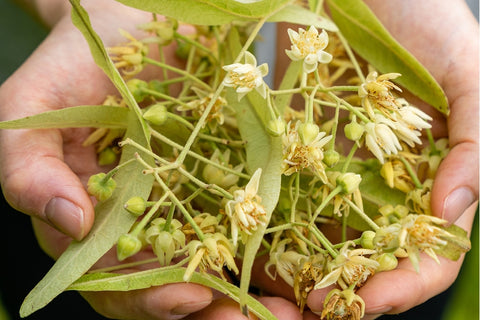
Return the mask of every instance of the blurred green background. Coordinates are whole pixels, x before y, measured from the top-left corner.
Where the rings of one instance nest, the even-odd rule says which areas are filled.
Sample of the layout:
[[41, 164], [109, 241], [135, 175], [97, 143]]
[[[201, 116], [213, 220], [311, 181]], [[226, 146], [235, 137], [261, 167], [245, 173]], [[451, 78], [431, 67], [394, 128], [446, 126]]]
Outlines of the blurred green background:
[[[2, 216], [6, 217], [7, 224], [1, 223], [5, 230], [0, 239], [0, 243], [6, 245], [7, 254], [2, 256], [0, 266], [0, 301], [4, 301], [4, 305], [0, 304], [0, 320], [18, 319], [18, 310], [21, 300], [48, 269], [52, 263], [40, 250], [34, 240], [28, 217], [17, 213], [2, 201]], [[438, 298], [416, 308], [411, 312], [399, 315], [385, 317], [381, 319], [418, 319], [441, 320], [470, 320], [479, 318], [479, 276], [478, 235], [478, 214], [472, 236], [473, 249], [468, 253], [459, 277], [451, 289]], [[10, 0], [0, 0], [0, 84], [8, 78], [28, 57], [47, 34], [47, 30]], [[59, 318], [80, 319], [71, 314], [67, 315], [56, 311], [62, 309], [73, 310], [80, 315], [80, 310], [75, 308], [91, 309], [76, 294], [71, 301], [47, 307], [50, 311], [50, 315], [44, 314], [34, 315], [26, 319], [55, 319]], [[471, 1], [470, 5], [478, 20], [478, 1]], [[443, 315], [432, 317], [432, 310], [442, 309], [445, 305]], [[82, 316], [82, 319], [102, 318], [89, 312], [89, 316]], [[43, 269], [38, 267], [39, 259], [43, 259], [45, 265]], [[14, 281], [15, 291], [11, 287], [11, 281]], [[26, 269], [24, 264], [30, 264]]]

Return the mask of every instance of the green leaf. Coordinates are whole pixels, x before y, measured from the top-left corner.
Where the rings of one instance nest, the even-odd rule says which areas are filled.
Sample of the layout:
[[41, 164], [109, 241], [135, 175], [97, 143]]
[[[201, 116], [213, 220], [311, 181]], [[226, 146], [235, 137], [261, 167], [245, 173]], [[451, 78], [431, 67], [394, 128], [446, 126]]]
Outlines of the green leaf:
[[186, 23], [202, 25], [219, 25], [241, 20], [245, 21], [252, 20], [257, 20], [265, 17], [278, 10], [287, 3], [292, 2], [292, 0], [265, 0], [253, 3], [243, 3], [232, 0], [145, 0], [141, 1], [131, 0], [116, 0], [119, 2], [132, 7], [170, 17]]
[[[28, 295], [21, 307], [20, 316], [25, 317], [46, 305], [88, 270], [115, 244], [119, 236], [129, 231], [136, 218], [125, 210], [123, 206], [132, 196], [139, 196], [145, 198], [149, 196], [153, 182], [152, 176], [142, 174], [143, 167], [137, 162], [132, 162], [119, 170], [114, 177], [118, 185], [123, 187], [115, 190], [111, 198], [98, 204], [95, 209], [96, 218], [93, 228], [85, 239], [80, 242], [73, 241], [46, 275]], [[141, 126], [134, 114], [130, 113], [128, 129], [126, 135], [146, 147], [147, 142], [142, 131]], [[127, 146], [123, 149], [121, 163], [132, 159], [137, 150]], [[149, 163], [153, 162], [148, 155], [140, 154]]]
[[[96, 273], [85, 275], [69, 287], [68, 290], [89, 291], [123, 291], [136, 290], [173, 283], [183, 283], [184, 268], [166, 268], [160, 268], [129, 274]], [[237, 302], [239, 301], [239, 289], [235, 286], [212, 275], [194, 272], [192, 276], [190, 282], [199, 284], [210, 287], [223, 293], [230, 297]], [[252, 297], [248, 296], [247, 303], [252, 312], [261, 319], [268, 320], [274, 320], [276, 319], [265, 306]]]
[[127, 124], [128, 115], [130, 111], [126, 108], [111, 106], [80, 106], [51, 111], [19, 119], [0, 122], [0, 129], [12, 129], [65, 128], [84, 127], [107, 128], [126, 128]]
[[324, 29], [328, 31], [337, 32], [338, 30], [337, 26], [330, 20], [324, 17], [322, 17], [309, 10], [308, 10], [301, 6], [292, 4], [284, 7], [280, 10], [267, 19], [268, 22], [286, 22], [309, 26], [313, 26], [317, 28]]
[[96, 32], [92, 28], [88, 14], [80, 4], [80, 0], [70, 0], [72, 7], [71, 15], [73, 24], [81, 31], [89, 46], [93, 58], [95, 62], [105, 73], [110, 79], [130, 108], [134, 111], [142, 125], [142, 129], [147, 140], [149, 139], [148, 130], [146, 125], [143, 120], [141, 111], [137, 103], [129, 89], [110, 58], [102, 41]]
[[359, 0], [327, 0], [332, 17], [341, 32], [355, 51], [382, 73], [397, 72], [403, 74], [396, 81], [417, 96], [446, 115], [449, 113], [448, 102], [444, 92], [440, 86], [429, 72], [405, 49], [392, 37], [363, 1]]
[[435, 250], [438, 254], [451, 260], [455, 261], [459, 259], [463, 253], [468, 252], [471, 248], [471, 242], [467, 232], [459, 226], [451, 225], [444, 229], [449, 232], [454, 237], [443, 237], [448, 243], [442, 248], [438, 250]]

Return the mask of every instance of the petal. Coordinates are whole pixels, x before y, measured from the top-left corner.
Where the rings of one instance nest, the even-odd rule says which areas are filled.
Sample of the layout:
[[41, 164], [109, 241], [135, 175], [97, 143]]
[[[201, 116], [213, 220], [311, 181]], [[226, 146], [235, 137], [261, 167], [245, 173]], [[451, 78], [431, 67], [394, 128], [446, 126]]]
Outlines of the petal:
[[317, 53], [318, 61], [325, 64], [331, 62], [333, 57], [332, 56], [332, 55], [324, 51], [318, 51]]

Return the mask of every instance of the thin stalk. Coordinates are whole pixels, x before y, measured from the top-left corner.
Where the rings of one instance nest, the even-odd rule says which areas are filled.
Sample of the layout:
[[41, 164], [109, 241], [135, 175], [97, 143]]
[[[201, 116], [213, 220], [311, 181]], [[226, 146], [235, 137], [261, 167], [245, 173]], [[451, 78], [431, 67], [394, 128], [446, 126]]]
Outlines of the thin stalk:
[[332, 244], [324, 234], [314, 225], [315, 226], [310, 226], [309, 229], [319, 241], [332, 257], [335, 258], [338, 254], [336, 250], [334, 249]]
[[309, 223], [310, 227], [314, 225], [314, 223], [318, 216], [321, 212], [329, 203], [334, 197], [342, 191], [342, 187], [341, 186], [337, 186], [336, 188], [332, 190], [329, 194], [322, 202], [317, 208], [314, 213], [313, 217]]
[[346, 197], [342, 197], [343, 201], [344, 201], [369, 225], [373, 230], [373, 231], [377, 231], [379, 228], [379, 227], [362, 209], [358, 208], [358, 206], [349, 199]]
[[137, 236], [145, 227], [160, 207], [161, 205], [167, 197], [167, 194], [164, 194], [155, 204], [155, 205], [151, 207], [147, 213], [143, 216], [141, 220], [134, 228], [131, 233], [132, 235]]
[[350, 165], [352, 160], [355, 153], [358, 148], [358, 144], [356, 143], [354, 143], [350, 151], [345, 160], [344, 164], [342, 168], [342, 173], [345, 173], [348, 169], [349, 165]]
[[339, 31], [337, 34], [344, 47], [345, 51], [350, 59], [358, 76], [362, 82], [365, 82], [365, 78], [357, 60], [347, 41], [344, 37]]
[[399, 158], [404, 165], [407, 171], [412, 179], [413, 183], [414, 183], [416, 188], [421, 189], [423, 188], [423, 184], [420, 181], [418, 177], [412, 168], [410, 164], [403, 156], [399, 156]]

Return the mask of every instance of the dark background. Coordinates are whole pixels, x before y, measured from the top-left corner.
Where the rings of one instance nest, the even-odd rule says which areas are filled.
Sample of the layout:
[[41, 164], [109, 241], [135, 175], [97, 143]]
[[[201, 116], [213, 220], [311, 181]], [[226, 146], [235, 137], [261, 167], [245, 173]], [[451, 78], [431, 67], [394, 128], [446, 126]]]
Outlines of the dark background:
[[[33, 233], [29, 217], [10, 208], [0, 195], [1, 224], [0, 241], [3, 245], [0, 251], [0, 298], [10, 319], [19, 319], [18, 311], [25, 296], [47, 272], [53, 264], [52, 260], [43, 253], [38, 246]], [[4, 81], [16, 70], [47, 34], [47, 30], [10, 0], [0, 0], [0, 84]], [[475, 281], [477, 292], [470, 292], [476, 297], [476, 315], [478, 319], [478, 252], [467, 255], [467, 263], [476, 277], [463, 280], [473, 273], [462, 270], [461, 275], [452, 288], [422, 305], [400, 315], [380, 317], [384, 320], [411, 319], [422, 319], [441, 320], [447, 305], [451, 307], [456, 294], [463, 288], [462, 283]], [[44, 308], [31, 315], [27, 320], [61, 319], [66, 317], [70, 320], [83, 319], [106, 319], [93, 311], [89, 305], [76, 292], [65, 292]], [[478, 18], [478, 3], [473, 1], [474, 5], [473, 9]], [[475, 314], [469, 314], [473, 317], [457, 319], [474, 319]], [[476, 240], [474, 249], [478, 250]]]

